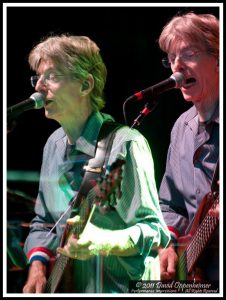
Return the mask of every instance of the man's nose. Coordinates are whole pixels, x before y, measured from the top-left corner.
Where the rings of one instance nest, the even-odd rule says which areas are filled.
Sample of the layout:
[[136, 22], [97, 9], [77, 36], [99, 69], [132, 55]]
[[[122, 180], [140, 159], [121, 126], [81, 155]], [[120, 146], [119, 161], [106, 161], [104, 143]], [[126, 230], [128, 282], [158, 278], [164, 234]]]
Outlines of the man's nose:
[[38, 92], [45, 92], [47, 91], [47, 87], [42, 78], [40, 77], [37, 82], [35, 86], [35, 90]]
[[174, 72], [179, 72], [184, 70], [185, 68], [185, 64], [181, 57], [179, 55], [177, 56], [176, 57], [173, 64], [171, 64], [171, 68], [174, 74]]

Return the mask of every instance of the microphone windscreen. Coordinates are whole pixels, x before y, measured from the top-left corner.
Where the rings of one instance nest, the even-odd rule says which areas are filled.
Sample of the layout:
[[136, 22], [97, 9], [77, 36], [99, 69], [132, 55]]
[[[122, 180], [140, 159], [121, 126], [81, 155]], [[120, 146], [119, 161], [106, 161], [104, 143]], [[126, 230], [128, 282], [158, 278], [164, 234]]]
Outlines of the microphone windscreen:
[[35, 109], [39, 109], [43, 107], [44, 105], [44, 103], [45, 97], [43, 93], [35, 92], [37, 93], [33, 93], [30, 97], [33, 101], [34, 99], [35, 105], [34, 109], [35, 107]]
[[170, 77], [174, 79], [176, 84], [176, 86], [174, 87], [178, 88], [182, 87], [185, 82], [185, 80], [184, 75], [180, 72], [176, 72], [174, 73], [170, 76]]

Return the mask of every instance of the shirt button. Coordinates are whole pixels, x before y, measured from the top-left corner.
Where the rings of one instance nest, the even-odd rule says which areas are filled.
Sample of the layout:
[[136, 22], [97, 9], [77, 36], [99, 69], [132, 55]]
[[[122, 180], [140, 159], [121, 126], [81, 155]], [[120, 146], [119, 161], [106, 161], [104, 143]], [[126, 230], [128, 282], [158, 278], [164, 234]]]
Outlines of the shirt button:
[[196, 192], [196, 194], [199, 194], [200, 193], [200, 189], [197, 189]]

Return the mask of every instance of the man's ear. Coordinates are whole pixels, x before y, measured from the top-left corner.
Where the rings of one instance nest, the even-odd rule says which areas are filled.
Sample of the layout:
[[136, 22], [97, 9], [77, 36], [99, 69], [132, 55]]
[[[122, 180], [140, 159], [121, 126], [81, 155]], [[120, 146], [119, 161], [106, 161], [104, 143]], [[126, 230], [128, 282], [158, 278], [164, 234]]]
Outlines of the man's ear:
[[92, 90], [94, 86], [94, 80], [92, 75], [90, 74], [89, 74], [86, 79], [82, 82], [81, 87], [81, 91], [84, 95], [90, 93]]
[[81, 91], [84, 91], [88, 89], [89, 88], [89, 84], [88, 81], [84, 81], [81, 86]]

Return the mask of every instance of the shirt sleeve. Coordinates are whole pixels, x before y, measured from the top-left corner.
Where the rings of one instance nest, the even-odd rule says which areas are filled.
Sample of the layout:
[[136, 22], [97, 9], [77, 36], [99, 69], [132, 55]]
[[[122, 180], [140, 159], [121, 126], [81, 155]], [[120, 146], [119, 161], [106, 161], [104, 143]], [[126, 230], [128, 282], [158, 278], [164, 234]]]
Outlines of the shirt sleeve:
[[183, 185], [181, 179], [180, 161], [179, 148], [179, 134], [177, 130], [178, 123], [173, 129], [171, 135], [171, 142], [168, 151], [166, 164], [166, 168], [160, 187], [159, 191], [160, 205], [163, 216], [166, 223], [171, 234], [171, 238], [175, 243], [179, 236], [184, 235], [185, 231], [188, 226], [188, 216], [183, 195], [180, 190], [183, 190]]
[[136, 136], [124, 144], [118, 154], [125, 158], [126, 161], [123, 172], [122, 185], [122, 196], [118, 202], [117, 208], [117, 212], [127, 225], [128, 232], [131, 238], [138, 248], [140, 254], [144, 257], [148, 256], [153, 249], [157, 249], [158, 246], [166, 247], [170, 239], [169, 232], [165, 223], [160, 209], [158, 196], [154, 174], [154, 164], [150, 148], [146, 139], [135, 131]]
[[59, 244], [59, 238], [57, 234], [56, 230], [52, 230], [50, 224], [54, 224], [51, 214], [48, 210], [45, 202], [43, 190], [43, 167], [48, 163], [48, 159], [47, 150], [48, 144], [44, 148], [42, 165], [40, 179], [38, 196], [37, 197], [35, 207], [35, 216], [31, 222], [29, 235], [27, 237], [25, 241], [24, 247], [24, 251], [27, 256], [30, 263], [31, 263], [35, 260], [39, 260], [45, 264], [48, 264], [49, 260], [56, 254], [56, 248]]

